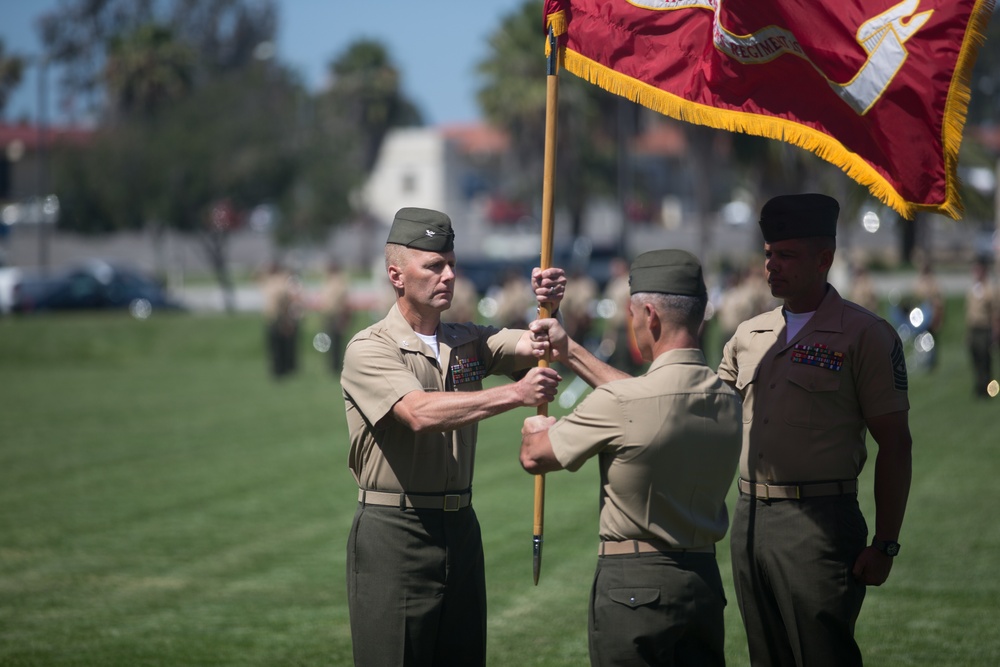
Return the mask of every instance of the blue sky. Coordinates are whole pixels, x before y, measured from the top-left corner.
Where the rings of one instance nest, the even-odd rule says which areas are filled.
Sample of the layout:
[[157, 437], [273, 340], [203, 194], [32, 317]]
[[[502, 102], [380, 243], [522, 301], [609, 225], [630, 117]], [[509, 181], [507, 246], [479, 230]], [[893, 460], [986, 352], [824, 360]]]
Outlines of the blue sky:
[[[323, 82], [327, 63], [356, 39], [362, 37], [374, 38], [385, 44], [402, 72], [405, 91], [420, 107], [429, 123], [438, 124], [475, 121], [481, 117], [474, 96], [479, 85], [474, 67], [487, 53], [486, 37], [497, 29], [502, 18], [520, 7], [525, 0], [497, 0], [475, 3], [445, 2], [430, 0], [278, 0], [280, 19], [278, 46], [279, 58], [299, 71], [312, 88], [318, 88]], [[39, 15], [59, 5], [56, 0], [0, 0], [0, 35], [8, 52], [39, 53], [41, 49], [34, 23]], [[8, 105], [7, 119], [33, 115], [37, 94], [36, 71], [30, 67], [17, 93]], [[543, 45], [539, 40], [540, 77], [544, 75]], [[55, 96], [50, 96], [50, 103], [55, 105]]]

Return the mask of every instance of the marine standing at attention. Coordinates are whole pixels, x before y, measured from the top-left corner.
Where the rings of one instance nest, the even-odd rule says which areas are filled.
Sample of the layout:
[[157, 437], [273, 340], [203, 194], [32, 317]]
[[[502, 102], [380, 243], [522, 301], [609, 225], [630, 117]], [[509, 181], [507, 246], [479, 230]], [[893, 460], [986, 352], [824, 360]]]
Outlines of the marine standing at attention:
[[[772, 295], [784, 301], [781, 307], [743, 322], [726, 346], [717, 374], [743, 396], [743, 436], [738, 497], [731, 530], [731, 554], [736, 595], [747, 634], [751, 663], [756, 666], [843, 667], [863, 664], [854, 632], [867, 587], [885, 583], [896, 555], [911, 478], [911, 437], [908, 425], [907, 373], [901, 341], [893, 328], [879, 316], [844, 299], [826, 280], [834, 257], [839, 206], [835, 199], [817, 193], [775, 197], [764, 205], [759, 222], [764, 238], [765, 269]], [[868, 528], [858, 505], [858, 477], [867, 459], [866, 432], [878, 446], [874, 475], [875, 522], [873, 540], [867, 542]]]
[[[354, 336], [348, 344], [341, 380], [350, 438], [349, 466], [358, 484], [358, 505], [347, 544], [347, 590], [355, 665], [364, 666], [477, 666], [486, 664], [486, 595], [483, 550], [478, 520], [471, 504], [478, 421], [514, 408], [539, 406], [554, 399], [560, 377], [553, 369], [536, 367], [528, 331], [441, 322], [441, 313], [451, 305], [455, 276], [454, 232], [448, 215], [423, 208], [402, 208], [395, 216], [385, 247], [386, 269], [397, 299], [386, 317]], [[565, 272], [556, 268], [531, 273], [537, 301], [551, 303], [556, 310], [565, 290]], [[510, 375], [528, 369], [518, 381], [484, 389], [482, 380], [489, 375]]]

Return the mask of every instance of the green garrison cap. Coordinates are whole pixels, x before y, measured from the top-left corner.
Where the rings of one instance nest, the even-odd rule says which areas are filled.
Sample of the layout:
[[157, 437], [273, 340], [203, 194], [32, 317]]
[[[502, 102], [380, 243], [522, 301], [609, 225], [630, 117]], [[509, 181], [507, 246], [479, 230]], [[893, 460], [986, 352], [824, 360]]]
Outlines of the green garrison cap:
[[768, 243], [790, 239], [820, 237], [836, 237], [837, 220], [839, 213], [839, 204], [834, 198], [825, 195], [808, 193], [774, 197], [763, 206], [759, 223], [764, 239]]
[[428, 209], [412, 207], [407, 207], [399, 209], [395, 216], [386, 243], [403, 245], [408, 247], [426, 251], [445, 252], [453, 250], [454, 246], [454, 235], [450, 218], [446, 214]]
[[648, 251], [640, 255], [632, 263], [630, 273], [630, 290], [632, 294], [643, 292], [653, 292], [686, 296], [706, 297], [707, 293], [700, 262], [695, 256], [683, 250], [671, 249]]

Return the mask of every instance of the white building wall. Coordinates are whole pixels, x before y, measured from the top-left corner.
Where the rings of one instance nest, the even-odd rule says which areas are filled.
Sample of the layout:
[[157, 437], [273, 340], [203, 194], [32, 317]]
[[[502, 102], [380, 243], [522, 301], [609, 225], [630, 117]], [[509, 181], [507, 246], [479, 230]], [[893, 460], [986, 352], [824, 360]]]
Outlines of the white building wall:
[[463, 196], [462, 186], [470, 168], [455, 145], [434, 127], [392, 129], [384, 140], [371, 176], [362, 191], [367, 209], [378, 222], [376, 238], [384, 238], [395, 214], [401, 207], [416, 206], [443, 211], [451, 217], [456, 230], [456, 250], [463, 253], [480, 247], [483, 240], [482, 217], [477, 208]]
[[398, 209], [405, 206], [416, 206], [440, 210], [450, 213], [457, 206], [461, 205], [458, 184], [459, 159], [454, 150], [434, 128], [407, 128], [392, 131], [386, 136], [371, 176], [364, 189], [364, 196], [367, 208], [383, 225], [389, 224]]

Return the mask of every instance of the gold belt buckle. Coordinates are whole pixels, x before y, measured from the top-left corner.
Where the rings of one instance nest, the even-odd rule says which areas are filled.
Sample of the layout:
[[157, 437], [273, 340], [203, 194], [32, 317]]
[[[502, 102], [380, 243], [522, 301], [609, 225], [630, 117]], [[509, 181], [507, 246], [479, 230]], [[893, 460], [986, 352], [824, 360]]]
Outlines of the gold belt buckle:
[[460, 509], [461, 494], [446, 494], [444, 497], [443, 511], [456, 511]]
[[765, 500], [770, 500], [770, 495], [769, 486], [766, 482], [762, 485], [763, 487], [765, 492], [764, 497]]

